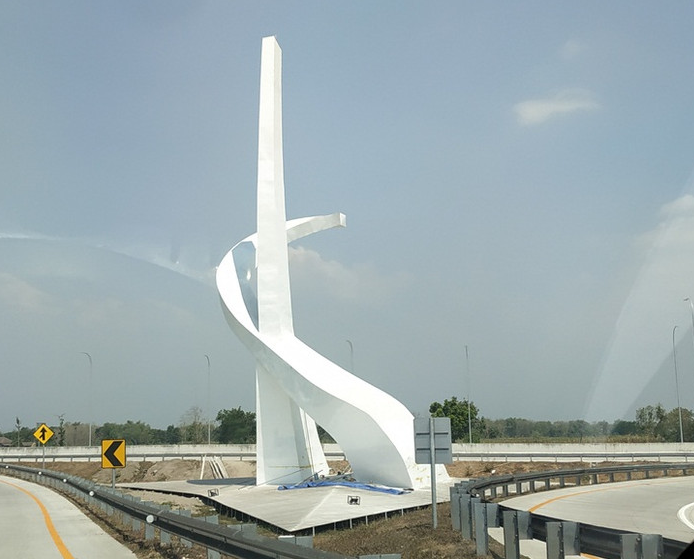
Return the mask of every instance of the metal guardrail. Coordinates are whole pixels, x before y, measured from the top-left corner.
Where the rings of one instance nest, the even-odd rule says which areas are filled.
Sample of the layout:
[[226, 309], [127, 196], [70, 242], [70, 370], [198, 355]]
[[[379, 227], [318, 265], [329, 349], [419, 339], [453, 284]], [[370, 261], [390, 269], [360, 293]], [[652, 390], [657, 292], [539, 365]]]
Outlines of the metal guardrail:
[[[487, 503], [499, 497], [500, 490], [503, 498], [511, 495], [511, 487], [516, 495], [523, 493], [526, 486], [531, 493], [537, 491], [537, 484], [541, 484], [542, 490], [568, 486], [567, 481], [572, 481], [572, 486], [581, 486], [584, 480], [589, 480], [591, 484], [601, 483], [601, 476], [607, 478], [607, 482], [614, 482], [616, 474], [624, 474], [628, 480], [633, 479], [633, 473], [640, 472], [648, 479], [652, 473], [659, 472], [666, 476], [673, 472], [681, 472], [683, 476], [694, 473], [694, 465], [670, 464], [645, 464], [619, 466], [560, 470], [545, 472], [504, 475], [462, 482], [452, 489], [451, 499], [462, 492], [478, 502]], [[578, 527], [577, 537], [581, 553], [587, 553], [608, 559], [622, 559], [625, 536], [637, 536], [633, 532], [581, 523], [577, 523]], [[529, 537], [548, 542], [548, 525], [562, 520], [533, 513], [523, 513], [529, 515]], [[662, 537], [663, 559], [677, 559], [690, 544]], [[517, 511], [499, 503], [494, 507], [496, 518], [491, 525], [504, 526], [504, 513]]]
[[244, 529], [239, 525], [221, 525], [211, 523], [199, 518], [185, 516], [152, 503], [145, 502], [123, 494], [116, 490], [96, 484], [78, 477], [58, 472], [6, 464], [0, 470], [0, 472], [10, 470], [21, 473], [26, 479], [40, 483], [46, 480], [56, 481], [59, 487], [75, 489], [86, 502], [98, 502], [167, 533], [200, 545], [223, 554], [244, 559], [345, 559], [345, 556], [308, 547], [302, 547], [286, 541], [262, 536]]
[[[658, 445], [654, 448], [643, 448], [650, 445], [609, 445], [605, 448], [593, 448], [600, 445], [558, 445], [550, 450], [544, 450], [545, 445], [528, 448], [529, 445], [480, 445], [453, 445], [453, 457], [455, 461], [508, 462], [520, 461], [565, 462], [596, 462], [603, 461], [626, 462], [645, 461], [694, 463], [694, 444], [686, 443], [682, 446], [673, 443]], [[136, 445], [128, 445], [128, 461], [158, 461], [172, 459], [200, 459], [204, 456], [219, 456], [223, 458], [243, 461], [256, 459], [255, 445], [214, 444], [210, 445]], [[48, 446], [44, 448], [39, 447], [0, 447], [0, 464], [16, 462], [42, 462], [44, 449], [46, 461], [100, 461], [100, 447], [66, 447]], [[329, 460], [342, 460], [346, 457], [338, 445], [326, 444], [323, 451]]]
[[490, 452], [478, 452], [462, 451], [458, 452], [454, 450], [453, 457], [455, 461], [474, 460], [486, 462], [497, 461], [509, 462], [519, 461], [566, 462], [583, 462], [616, 461], [632, 462], [639, 461], [667, 461], [671, 463], [675, 461], [690, 462], [694, 464], [694, 456], [691, 451], [686, 450], [674, 451], [644, 451], [632, 452], [624, 451], [620, 452], [608, 451], [572, 451], [550, 452], [520, 451]]
[[[21, 472], [32, 481], [41, 482], [41, 478], [54, 480], [66, 487], [74, 488], [87, 501], [92, 499], [168, 533], [204, 546], [221, 553], [247, 559], [345, 559], [341, 555], [298, 546], [291, 543], [264, 537], [232, 525], [222, 526], [196, 518], [187, 517], [151, 503], [140, 501], [114, 490], [77, 477], [57, 472], [15, 465], [4, 464], [0, 469]], [[617, 474], [624, 474], [627, 479], [632, 479], [634, 473], [639, 472], [648, 477], [657, 472], [667, 476], [672, 472], [694, 473], [694, 465], [660, 463], [592, 468], [582, 468], [497, 476], [462, 482], [452, 488], [451, 500], [459, 493], [468, 497], [468, 507], [473, 499], [486, 504], [500, 496], [523, 493], [525, 488], [532, 492], [551, 488], [582, 485], [585, 480], [593, 484], [601, 483], [601, 476], [606, 477], [608, 482], [614, 481]], [[579, 523], [576, 536], [581, 552], [593, 554], [608, 559], [619, 559], [623, 558], [624, 538], [638, 535], [628, 531]], [[529, 537], [548, 542], [548, 527], [562, 520], [532, 513], [524, 513], [529, 517], [528, 527]], [[687, 548], [688, 544], [662, 537], [662, 559], [677, 559]], [[515, 514], [519, 511], [494, 502], [495, 520], [489, 525], [503, 526], [507, 513]], [[452, 511], [452, 520], [455, 528], [456, 521]]]

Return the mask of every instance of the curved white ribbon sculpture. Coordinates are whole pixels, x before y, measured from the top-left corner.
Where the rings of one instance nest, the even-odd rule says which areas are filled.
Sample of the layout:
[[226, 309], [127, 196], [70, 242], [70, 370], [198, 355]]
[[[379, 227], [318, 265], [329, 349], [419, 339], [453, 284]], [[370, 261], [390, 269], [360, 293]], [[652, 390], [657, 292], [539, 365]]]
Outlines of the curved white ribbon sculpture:
[[414, 455], [413, 416], [399, 401], [328, 360], [295, 337], [292, 322], [287, 243], [318, 231], [345, 225], [345, 215], [336, 214], [298, 219], [287, 222], [285, 214], [281, 131], [281, 52], [274, 37], [266, 37], [262, 47], [258, 178], [258, 232], [239, 242], [224, 257], [217, 270], [217, 285], [230, 327], [256, 358], [257, 440], [257, 484], [283, 484], [299, 482], [313, 476], [328, 475], [328, 466], [317, 435], [316, 422], [332, 435], [344, 452], [358, 481], [414, 489], [430, 484], [429, 467], [415, 464]]

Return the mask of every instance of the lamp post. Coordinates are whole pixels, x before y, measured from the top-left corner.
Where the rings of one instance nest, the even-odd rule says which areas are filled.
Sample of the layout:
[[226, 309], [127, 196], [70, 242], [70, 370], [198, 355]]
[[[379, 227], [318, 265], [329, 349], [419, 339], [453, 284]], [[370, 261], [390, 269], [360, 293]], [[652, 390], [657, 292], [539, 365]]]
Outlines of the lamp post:
[[204, 356], [207, 362], [207, 411], [208, 419], [207, 423], [208, 431], [208, 445], [212, 444], [211, 443], [211, 419], [210, 412], [211, 414], [210, 403], [210, 361], [209, 357], [206, 353]]
[[675, 376], [676, 388], [677, 406], [678, 410], [679, 420], [680, 442], [683, 443], [683, 432], [682, 417], [679, 394], [678, 376], [677, 365], [676, 352], [675, 337], [675, 333], [678, 326], [675, 325], [672, 332], [672, 336], [673, 356]]
[[691, 313], [692, 327], [693, 343], [694, 341], [694, 304], [691, 299], [688, 297], [683, 300], [689, 303]]
[[468, 391], [467, 408], [468, 414], [468, 424], [469, 444], [472, 445], [472, 430], [471, 425], [472, 421], [471, 414], [471, 378], [469, 360], [469, 354], [467, 345], [465, 345], [466, 365], [468, 381]]
[[88, 410], [89, 418], [89, 425], [88, 446], [92, 446], [92, 399], [93, 395], [92, 390], [93, 364], [91, 355], [87, 352], [80, 352], [88, 357], [89, 363], [89, 394], [88, 398], [89, 402]]
[[354, 373], [354, 353], [353, 346], [352, 342], [348, 339], [345, 341], [348, 343], [350, 350], [350, 371], [353, 375]]

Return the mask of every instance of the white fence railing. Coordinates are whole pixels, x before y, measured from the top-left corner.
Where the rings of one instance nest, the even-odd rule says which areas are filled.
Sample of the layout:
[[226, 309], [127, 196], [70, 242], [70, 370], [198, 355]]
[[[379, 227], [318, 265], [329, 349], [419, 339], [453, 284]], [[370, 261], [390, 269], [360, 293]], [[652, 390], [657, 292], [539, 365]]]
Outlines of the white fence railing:
[[[694, 462], [694, 443], [667, 443], [629, 444], [591, 443], [582, 444], [453, 444], [453, 460], [506, 462], [515, 461], [567, 462], [637, 461]], [[223, 458], [254, 461], [256, 454], [255, 445], [128, 445], [126, 449], [128, 461], [158, 461], [170, 459], [200, 459], [204, 456], [218, 456]], [[36, 446], [32, 447], [0, 447], [0, 462], [41, 462], [44, 458], [45, 449], [45, 461], [98, 461], [101, 457], [101, 446], [81, 447]], [[338, 444], [325, 444], [324, 451], [329, 460], [346, 459]]]

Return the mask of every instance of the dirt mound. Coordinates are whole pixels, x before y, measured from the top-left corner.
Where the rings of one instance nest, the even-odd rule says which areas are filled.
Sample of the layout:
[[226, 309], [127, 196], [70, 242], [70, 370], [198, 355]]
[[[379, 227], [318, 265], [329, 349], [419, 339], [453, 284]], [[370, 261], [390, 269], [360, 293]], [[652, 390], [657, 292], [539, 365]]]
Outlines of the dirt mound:
[[[102, 469], [100, 462], [53, 462], [46, 464], [46, 469], [78, 476], [102, 484], [109, 484], [115, 471], [116, 483], [162, 481], [176, 481], [196, 479], [201, 479], [202, 460], [178, 459], [162, 461], [130, 461], [124, 468], [114, 469]], [[255, 475], [255, 462], [225, 461], [225, 466], [230, 477], [245, 477]], [[202, 479], [209, 479], [213, 478], [211, 467], [206, 463], [203, 473]], [[34, 468], [36, 464], [22, 464]]]

